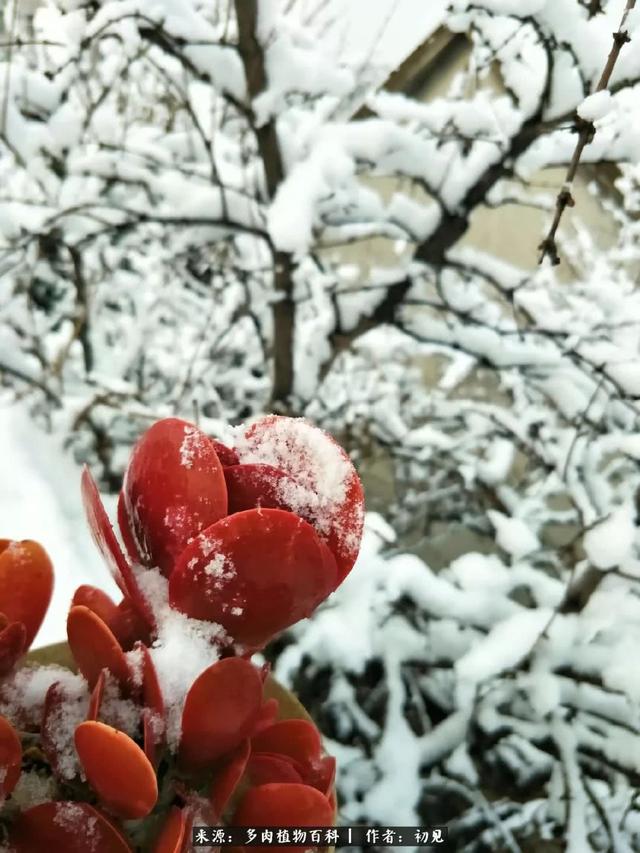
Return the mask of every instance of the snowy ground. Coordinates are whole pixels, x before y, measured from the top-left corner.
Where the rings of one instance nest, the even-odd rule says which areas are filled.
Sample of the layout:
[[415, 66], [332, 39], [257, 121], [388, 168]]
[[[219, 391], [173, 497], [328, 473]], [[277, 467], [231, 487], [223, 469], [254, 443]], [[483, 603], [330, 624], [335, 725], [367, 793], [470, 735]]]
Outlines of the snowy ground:
[[45, 547], [53, 562], [56, 573], [52, 604], [34, 645], [39, 646], [66, 639], [66, 615], [73, 592], [81, 583], [91, 583], [104, 589], [119, 600], [119, 594], [90, 537], [81, 506], [78, 467], [63, 454], [53, 438], [45, 434], [33, 424], [21, 406], [0, 402], [0, 538], [35, 539]]

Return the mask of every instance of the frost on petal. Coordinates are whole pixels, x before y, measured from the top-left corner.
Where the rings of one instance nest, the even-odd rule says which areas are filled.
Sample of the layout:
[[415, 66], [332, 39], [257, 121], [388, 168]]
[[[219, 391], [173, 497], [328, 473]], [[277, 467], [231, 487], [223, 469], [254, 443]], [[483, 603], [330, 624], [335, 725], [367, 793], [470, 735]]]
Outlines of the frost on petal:
[[269, 500], [278, 499], [280, 508], [295, 512], [311, 524], [333, 552], [339, 568], [337, 583], [341, 582], [352, 567], [359, 551], [364, 521], [364, 497], [360, 480], [348, 455], [330, 435], [302, 418], [268, 416], [251, 424], [237, 442], [236, 447], [242, 465], [269, 465], [286, 475], [276, 477], [270, 482]]
[[168, 580], [157, 570], [147, 570], [140, 574], [146, 597], [152, 604], [158, 627], [157, 636], [148, 651], [161, 696], [157, 695], [155, 685], [148, 681], [143, 690], [146, 704], [155, 709], [155, 717], [159, 715], [160, 701], [164, 704], [163, 734], [171, 751], [176, 752], [181, 734], [181, 715], [187, 693], [200, 674], [219, 658], [221, 647], [229, 645], [230, 641], [222, 626], [213, 622], [193, 619], [169, 605]]
[[118, 681], [124, 689], [129, 689], [131, 677], [126, 657], [116, 638], [105, 623], [92, 611], [82, 606], [75, 606], [70, 609], [67, 621], [67, 632], [69, 645], [79, 669], [86, 679], [91, 689], [94, 688], [103, 669], [107, 669]]
[[41, 729], [42, 735], [42, 747], [57, 777], [66, 781], [73, 779], [79, 772], [78, 759], [74, 743], [75, 728], [86, 719], [90, 700], [86, 682], [82, 676], [68, 673], [60, 676], [49, 688], [46, 695]]

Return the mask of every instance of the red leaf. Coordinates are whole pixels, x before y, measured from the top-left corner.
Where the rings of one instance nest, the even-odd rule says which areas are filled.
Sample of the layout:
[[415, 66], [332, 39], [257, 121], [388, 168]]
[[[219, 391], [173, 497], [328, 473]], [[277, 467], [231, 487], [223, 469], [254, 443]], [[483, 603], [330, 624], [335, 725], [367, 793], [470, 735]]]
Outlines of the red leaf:
[[103, 668], [100, 672], [92, 692], [91, 694], [87, 716], [87, 720], [97, 720], [103, 697], [105, 684], [105, 673]]
[[364, 522], [364, 495], [359, 477], [348, 455], [329, 434], [303, 419], [269, 415], [251, 424], [246, 431], [239, 452], [241, 463], [260, 463], [273, 466], [286, 474], [298, 484], [298, 492], [287, 487], [283, 490], [281, 506], [296, 513], [313, 525], [334, 554], [338, 565], [337, 585], [345, 578], [355, 562], [360, 546]]
[[20, 777], [22, 758], [22, 748], [19, 736], [9, 721], [4, 717], [0, 715], [0, 799], [3, 799], [12, 792]]
[[125, 693], [129, 693], [131, 685], [130, 672], [126, 658], [116, 638], [110, 630], [94, 612], [83, 606], [73, 606], [69, 612], [67, 622], [67, 631], [69, 645], [79, 670], [88, 682], [91, 689], [95, 687], [101, 672], [104, 668], [108, 669], [117, 680]]
[[143, 713], [144, 737], [144, 750], [150, 761], [155, 767], [158, 752], [164, 742], [164, 702], [156, 670], [148, 649], [141, 643], [137, 643], [135, 647], [141, 656], [142, 670], [142, 700], [145, 707]]
[[211, 441], [222, 465], [225, 467], [236, 465], [240, 462], [236, 451], [226, 446], [217, 440], [212, 438]]
[[257, 507], [282, 509], [295, 512], [290, 501], [286, 500], [286, 495], [304, 495], [303, 502], [312, 504], [316, 502], [315, 494], [306, 490], [286, 473], [271, 465], [263, 464], [239, 464], [225, 468], [224, 472], [229, 502], [228, 515]]
[[248, 764], [248, 774], [252, 784], [256, 786], [271, 783], [302, 783], [304, 780], [302, 775], [292, 762], [282, 755], [275, 755], [267, 753], [253, 753]]
[[335, 586], [335, 562], [310, 525], [291, 513], [274, 509], [257, 509], [235, 514], [217, 522], [190, 543], [180, 557], [169, 582], [170, 604], [191, 617], [221, 624], [235, 641], [256, 648], [262, 647], [272, 636], [311, 614]]
[[327, 796], [330, 795], [334, 787], [336, 772], [336, 759], [332, 756], [323, 756], [317, 759], [305, 768], [304, 778], [306, 783], [311, 785], [316, 788]]
[[124, 819], [133, 819], [145, 817], [156, 804], [158, 793], [155, 771], [142, 749], [126, 734], [100, 722], [88, 721], [79, 725], [74, 733], [77, 752], [89, 783], [103, 803], [118, 816]]
[[142, 676], [143, 698], [144, 705], [151, 710], [161, 718], [163, 718], [165, 709], [163, 696], [159, 682], [156, 669], [148, 649], [143, 643], [139, 642], [134, 646], [141, 656], [142, 666]]
[[245, 771], [250, 753], [250, 742], [247, 738], [227, 757], [215, 771], [212, 786], [210, 790], [210, 802], [217, 819], [221, 819], [223, 812], [241, 779]]
[[[269, 783], [248, 789], [238, 807], [229, 825], [242, 826], [320, 827], [334, 825], [334, 812], [327, 798], [316, 789], [307, 785], [296, 783]], [[290, 846], [287, 850], [301, 853], [308, 847]], [[268, 846], [254, 848], [262, 853], [273, 849]]]
[[165, 575], [169, 575], [177, 558], [191, 538], [227, 514], [227, 494], [223, 471], [212, 441], [196, 426], [175, 418], [169, 418], [158, 422], [145, 432], [133, 449], [123, 484], [123, 510], [120, 516], [130, 540], [136, 544], [136, 550], [146, 565], [159, 567]]
[[181, 809], [175, 806], [170, 809], [169, 815], [164, 824], [158, 836], [152, 849], [152, 853], [183, 853], [187, 849], [190, 826], [191, 822], [187, 813], [187, 809]]
[[124, 651], [130, 651], [138, 640], [146, 645], [150, 645], [152, 641], [152, 632], [147, 622], [143, 620], [129, 598], [124, 597], [117, 607], [114, 615], [108, 625], [118, 640]]
[[27, 540], [11, 542], [0, 552], [0, 608], [10, 622], [21, 622], [25, 627], [25, 648], [29, 648], [41, 625], [49, 605], [53, 589], [53, 567], [44, 549], [36, 542]]
[[77, 588], [72, 600], [72, 606], [85, 606], [94, 612], [103, 622], [110, 627], [118, 612], [118, 607], [104, 591], [91, 585], [82, 585]]
[[270, 698], [262, 705], [259, 716], [257, 720], [252, 733], [252, 737], [254, 737], [260, 732], [268, 728], [276, 721], [279, 708], [278, 700], [274, 698]]
[[314, 724], [306, 720], [298, 719], [289, 719], [277, 722], [256, 735], [252, 739], [252, 751], [257, 752], [275, 753], [287, 756], [304, 765], [321, 757], [322, 750], [322, 743], [320, 735]]
[[9, 842], [12, 853], [64, 853], [132, 853], [132, 849], [118, 829], [113, 825], [98, 811], [86, 803], [80, 802], [46, 802], [19, 813], [9, 832]]
[[12, 622], [0, 632], [0, 677], [8, 674], [14, 667], [19, 660], [26, 652], [28, 648], [27, 643], [27, 634], [25, 626], [20, 622]]
[[187, 693], [182, 716], [182, 735], [179, 747], [179, 762], [190, 771], [202, 769], [235, 748], [251, 733], [261, 706], [262, 685], [258, 671], [251, 663], [237, 658], [228, 658], [212, 664], [197, 678]]
[[146, 624], [153, 628], [155, 621], [152, 612], [140, 589], [132, 568], [123, 554], [114, 532], [103, 504], [96, 484], [88, 468], [84, 467], [80, 484], [85, 511], [94, 540], [121, 591], [130, 598], [133, 604]]

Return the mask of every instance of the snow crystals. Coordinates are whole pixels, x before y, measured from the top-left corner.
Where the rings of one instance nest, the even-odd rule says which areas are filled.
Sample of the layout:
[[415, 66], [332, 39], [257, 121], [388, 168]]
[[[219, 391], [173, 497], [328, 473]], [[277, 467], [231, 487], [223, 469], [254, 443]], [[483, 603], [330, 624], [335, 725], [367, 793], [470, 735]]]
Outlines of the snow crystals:
[[[187, 692], [197, 677], [209, 666], [219, 658], [218, 646], [225, 636], [224, 630], [218, 625], [199, 620], [191, 619], [168, 605], [168, 582], [157, 569], [139, 572], [138, 579], [144, 595], [151, 604], [157, 624], [158, 636], [150, 649], [150, 653], [158, 678], [166, 709], [167, 740], [171, 749], [176, 750], [180, 739], [182, 710]], [[213, 571], [221, 571], [219, 566]]]
[[186, 424], [184, 432], [184, 438], [180, 448], [180, 460], [183, 467], [190, 469], [193, 467], [194, 459], [201, 455], [202, 444], [207, 439], [202, 432], [196, 428]]
[[315, 426], [302, 419], [296, 419], [296, 429], [291, 429], [287, 419], [274, 419], [267, 429], [249, 430], [237, 439], [236, 449], [243, 464], [260, 463], [272, 465], [290, 476], [277, 481], [276, 486], [281, 500], [295, 513], [312, 518], [314, 525], [321, 535], [326, 534], [335, 521], [335, 517], [345, 499], [350, 480], [353, 476], [352, 464], [339, 446]]
[[56, 692], [62, 700], [54, 703], [53, 709], [47, 717], [43, 733], [55, 754], [57, 771], [63, 779], [70, 780], [82, 774], [75, 746], [74, 736], [77, 726], [86, 720], [89, 702], [89, 694], [87, 684], [82, 676], [67, 672], [57, 680]]

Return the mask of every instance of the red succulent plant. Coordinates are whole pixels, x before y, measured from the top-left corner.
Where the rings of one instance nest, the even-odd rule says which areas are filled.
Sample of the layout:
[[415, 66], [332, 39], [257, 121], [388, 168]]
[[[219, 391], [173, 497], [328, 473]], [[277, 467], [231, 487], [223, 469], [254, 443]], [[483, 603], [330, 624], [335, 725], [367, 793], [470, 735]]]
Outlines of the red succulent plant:
[[153, 425], [134, 447], [118, 502], [118, 521], [125, 550], [119, 545], [88, 469], [82, 474], [82, 493], [92, 533], [124, 596], [118, 606], [97, 587], [79, 587], [67, 618], [68, 642], [79, 676], [61, 668], [11, 670], [36, 634], [51, 593], [51, 567], [36, 543], [0, 544], [0, 601], [6, 615], [0, 635], [0, 711], [0, 796], [7, 799], [0, 814], [6, 848], [13, 853], [58, 850], [73, 853], [123, 853], [134, 850], [179, 853], [189, 850], [192, 824], [326, 826], [335, 820], [335, 760], [324, 754], [319, 733], [309, 719], [282, 719], [277, 700], [268, 695], [268, 666], [256, 666], [249, 658], [279, 632], [307, 616], [334, 590], [354, 565], [362, 532], [363, 504], [361, 484], [346, 454], [330, 437], [304, 420], [266, 416], [238, 433], [233, 449], [219, 443], [191, 424], [172, 418]]
[[364, 512], [361, 482], [348, 456], [330, 436], [304, 420], [268, 415], [239, 432], [235, 448], [228, 448], [185, 421], [173, 418], [159, 421], [144, 434], [133, 449], [118, 502], [118, 522], [129, 560], [121, 549], [88, 469], [82, 479], [83, 496], [93, 535], [125, 597], [117, 613], [100, 591], [83, 591], [86, 605], [106, 616], [107, 622], [127, 646], [135, 635], [153, 634], [156, 619], [141, 586], [142, 568], [159, 570], [169, 581], [169, 605], [193, 618], [216, 623], [225, 629], [227, 641], [252, 652], [261, 648], [276, 634], [308, 615], [343, 581], [355, 562], [362, 534]]

